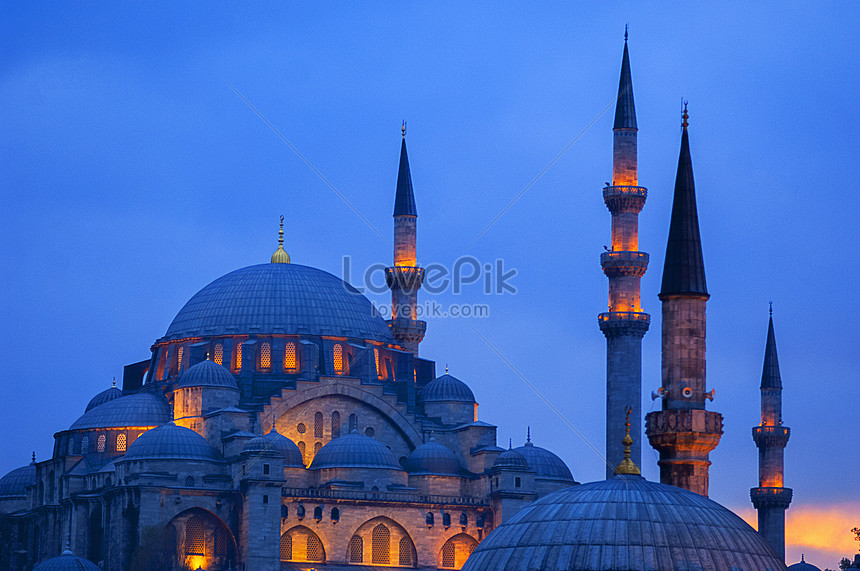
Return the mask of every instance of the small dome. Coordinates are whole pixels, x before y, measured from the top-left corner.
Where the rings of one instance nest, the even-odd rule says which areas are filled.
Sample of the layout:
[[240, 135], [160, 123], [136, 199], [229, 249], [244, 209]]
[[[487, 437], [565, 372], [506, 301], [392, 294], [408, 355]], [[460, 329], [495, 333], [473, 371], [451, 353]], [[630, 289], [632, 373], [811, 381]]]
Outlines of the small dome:
[[821, 569], [804, 561], [806, 556], [802, 555], [801, 562], [796, 563], [788, 567], [788, 571], [821, 571]]
[[235, 379], [228, 369], [208, 359], [196, 364], [189, 368], [182, 374], [174, 388], [201, 387], [216, 387], [233, 389], [239, 391], [238, 386]]
[[544, 479], [575, 483], [575, 481], [569, 469], [563, 461], [556, 455], [548, 450], [534, 445], [529, 441], [523, 446], [514, 449], [523, 455], [528, 463], [529, 467], [536, 472], [536, 479]]
[[373, 438], [355, 433], [351, 433], [332, 440], [320, 449], [316, 454], [309, 469], [338, 468], [354, 467], [359, 468], [380, 468], [402, 470], [402, 469], [392, 452], [385, 444]]
[[86, 407], [85, 412], [87, 412], [96, 407], [118, 398], [122, 396], [122, 391], [114, 386], [97, 394], [90, 400]]
[[36, 467], [34, 463], [12, 470], [0, 479], [0, 498], [18, 496], [23, 496], [26, 494], [25, 487], [36, 484]]
[[100, 571], [99, 567], [88, 560], [74, 556], [70, 550], [66, 549], [60, 556], [46, 560], [35, 567], [33, 571]]
[[242, 452], [244, 453], [257, 454], [268, 453], [280, 455], [285, 460], [285, 465], [301, 467], [304, 465], [302, 455], [298, 447], [293, 441], [277, 432], [274, 429], [267, 434], [250, 439], [246, 444]]
[[463, 382], [447, 373], [430, 382], [426, 385], [418, 396], [418, 400], [425, 403], [430, 402], [453, 402], [476, 403], [475, 398], [470, 388]]
[[446, 475], [461, 476], [461, 470], [460, 463], [455, 455], [450, 449], [432, 440], [419, 446], [408, 455], [405, 464], [405, 469], [411, 475]]
[[514, 571], [540, 569], [547, 571], [624, 569], [630, 571], [693, 569], [706, 569], [712, 571], [785, 571], [786, 567], [762, 536], [735, 514], [708, 498], [677, 487], [647, 481], [642, 477], [625, 475], [577, 486], [571, 486], [543, 497], [525, 507], [495, 529], [478, 545], [463, 567], [462, 571]]
[[143, 392], [114, 399], [87, 412], [71, 425], [70, 430], [79, 430], [103, 428], [135, 426], [136, 427], [158, 426], [169, 422], [172, 417], [170, 407], [164, 398], [155, 394], [147, 392]]
[[219, 455], [212, 449], [204, 438], [192, 430], [170, 423], [146, 431], [130, 445], [122, 461], [131, 460], [189, 460], [220, 461]]
[[500, 454], [496, 459], [492, 467], [494, 469], [504, 469], [525, 470], [529, 470], [529, 465], [525, 456], [515, 449], [509, 449]]

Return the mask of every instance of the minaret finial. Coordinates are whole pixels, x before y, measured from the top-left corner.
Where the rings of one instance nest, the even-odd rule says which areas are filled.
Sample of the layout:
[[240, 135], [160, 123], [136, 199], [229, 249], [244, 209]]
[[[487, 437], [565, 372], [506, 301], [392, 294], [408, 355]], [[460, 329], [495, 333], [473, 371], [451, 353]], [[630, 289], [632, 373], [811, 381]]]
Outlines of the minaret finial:
[[112, 382], [112, 387], [116, 388], [116, 380], [114, 375]]
[[625, 43], [627, 42], [628, 38], [628, 33], [629, 23], [627, 24], [625, 24], [625, 32], [624, 37]]
[[684, 100], [683, 105], [684, 107], [682, 115], [682, 127], [684, 131], [686, 131], [688, 126], [688, 115], [687, 106], [688, 102]]
[[283, 226], [284, 216], [280, 215], [280, 221], [279, 230], [278, 247], [274, 254], [272, 255], [271, 259], [271, 263], [290, 263], [290, 257], [283, 247]]
[[446, 362], [445, 369], [445, 374], [448, 374], [449, 370], [448, 364]]
[[528, 426], [527, 429], [527, 443], [529, 443], [531, 442], [530, 431], [530, 426]]
[[271, 432], [277, 433], [275, 419], [275, 414], [273, 410], [272, 415], [272, 425]]
[[33, 451], [32, 454], [32, 463], [35, 463], [36, 459], [35, 451]]
[[406, 134], [406, 122], [407, 121], [403, 120], [401, 129], [402, 133], [402, 137], [405, 138]]
[[769, 301], [769, 316], [773, 317], [772, 316], [773, 312], [773, 302], [771, 301]]
[[509, 450], [513, 449], [512, 448], [512, 438], [509, 438]]
[[624, 458], [620, 464], [615, 469], [616, 474], [633, 475], [641, 475], [641, 471], [631, 459], [631, 451], [630, 447], [633, 443], [633, 440], [630, 435], [630, 417], [632, 410], [632, 408], [629, 404], [626, 409], [626, 422], [625, 420], [626, 432], [625, 436], [622, 442], [625, 446], [624, 453]]

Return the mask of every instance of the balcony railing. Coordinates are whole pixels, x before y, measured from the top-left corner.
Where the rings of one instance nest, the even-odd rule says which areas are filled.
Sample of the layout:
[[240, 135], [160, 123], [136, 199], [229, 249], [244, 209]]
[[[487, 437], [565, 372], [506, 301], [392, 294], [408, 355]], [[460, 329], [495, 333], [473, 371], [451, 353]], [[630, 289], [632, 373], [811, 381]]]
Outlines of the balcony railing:
[[604, 198], [609, 197], [625, 195], [630, 196], [636, 196], [647, 197], [647, 188], [639, 186], [618, 185], [610, 186], [604, 187], [603, 192]]
[[625, 321], [650, 322], [650, 315], [643, 312], [607, 312], [599, 314], [599, 322]]
[[635, 251], [608, 251], [601, 253], [600, 258], [602, 265], [611, 262], [615, 263], [626, 262], [643, 263], [647, 265], [650, 257], [648, 253]]
[[337, 490], [282, 487], [282, 497], [289, 498], [328, 499], [370, 501], [384, 501], [423, 504], [448, 505], [483, 506], [489, 506], [489, 501], [483, 498], [477, 498], [461, 496], [428, 495], [405, 492], [349, 490]]

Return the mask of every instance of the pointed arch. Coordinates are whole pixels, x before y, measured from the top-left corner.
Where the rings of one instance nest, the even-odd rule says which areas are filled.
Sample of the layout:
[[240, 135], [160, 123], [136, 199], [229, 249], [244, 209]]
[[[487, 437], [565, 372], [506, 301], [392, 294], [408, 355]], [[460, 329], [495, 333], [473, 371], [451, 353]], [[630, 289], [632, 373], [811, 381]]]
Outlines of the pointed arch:
[[386, 565], [390, 563], [390, 532], [387, 526], [383, 523], [379, 523], [373, 528], [372, 535], [371, 555], [373, 564], [384, 564]]
[[357, 535], [353, 535], [349, 542], [348, 555], [348, 561], [351, 563], [363, 563], [363, 540], [361, 536]]
[[236, 562], [237, 545], [233, 532], [221, 518], [208, 510], [198, 507], [194, 507], [180, 512], [167, 523], [166, 527], [177, 529], [177, 549], [180, 563], [194, 569], [201, 566], [208, 568], [223, 569], [235, 567]]
[[[355, 530], [349, 544], [348, 557], [349, 562], [360, 562], [378, 565], [387, 565], [413, 567], [418, 565], [417, 551], [410, 535], [406, 529], [396, 521], [384, 516], [377, 516], [365, 522]], [[357, 559], [360, 551], [361, 561], [354, 561], [353, 556]]]
[[281, 538], [281, 560], [286, 561], [303, 562], [324, 563], [326, 559], [326, 552], [322, 541], [317, 534], [306, 526], [298, 525], [284, 532]]
[[478, 544], [477, 540], [467, 533], [460, 533], [448, 539], [442, 547], [440, 551], [440, 556], [439, 567], [449, 569], [460, 569]]

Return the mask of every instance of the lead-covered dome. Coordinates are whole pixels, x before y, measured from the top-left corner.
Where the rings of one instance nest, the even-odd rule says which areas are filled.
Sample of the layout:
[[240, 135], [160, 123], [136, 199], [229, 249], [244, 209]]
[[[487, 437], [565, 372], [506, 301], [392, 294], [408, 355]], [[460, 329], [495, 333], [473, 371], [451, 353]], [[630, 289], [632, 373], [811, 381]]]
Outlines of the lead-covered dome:
[[220, 457], [204, 438], [192, 430], [171, 423], [167, 424], [146, 431], [129, 446], [123, 460], [147, 460], [220, 461]]
[[796, 563], [789, 566], [788, 569], [790, 571], [821, 571], [821, 569], [814, 565], [805, 562], [805, 557], [803, 554], [802, 557], [801, 562]]
[[142, 392], [114, 399], [104, 404], [95, 407], [84, 414], [71, 425], [70, 430], [78, 430], [120, 427], [152, 427], [162, 425], [170, 421], [172, 417], [170, 406], [164, 398], [153, 393]]
[[493, 531], [477, 547], [463, 567], [463, 571], [531, 570], [557, 571], [573, 569], [584, 571], [620, 569], [632, 571], [682, 570], [735, 571], [784, 571], [786, 567], [762, 536], [735, 514], [708, 498], [680, 488], [648, 481], [638, 476], [617, 476], [608, 480], [569, 487], [546, 496], [527, 506]]
[[509, 449], [500, 454], [493, 463], [492, 468], [497, 469], [529, 470], [530, 467], [526, 458], [518, 451], [513, 449]]
[[118, 398], [122, 397], [122, 391], [114, 386], [97, 394], [90, 400], [86, 407], [85, 412], [87, 412], [96, 407]]
[[422, 390], [418, 397], [419, 402], [452, 402], [475, 403], [474, 395], [469, 387], [462, 381], [447, 373], [429, 382]]
[[387, 325], [368, 299], [342, 280], [324, 271], [306, 266], [286, 263], [271, 263], [251, 266], [234, 271], [215, 280], [195, 294], [177, 314], [162, 340], [167, 340], [201, 336], [243, 334], [299, 334], [341, 336], [390, 342], [395, 342]]
[[26, 496], [26, 487], [36, 483], [36, 469], [35, 462], [30, 464], [13, 470], [0, 478], [0, 498], [22, 496]]
[[378, 468], [402, 470], [392, 451], [383, 443], [373, 438], [355, 433], [351, 433], [331, 440], [316, 453], [309, 469], [340, 468]]
[[298, 447], [293, 441], [277, 432], [273, 429], [267, 434], [250, 439], [244, 447], [242, 452], [256, 455], [261, 454], [268, 453], [280, 455], [284, 460], [285, 465], [289, 466], [304, 467], [302, 454]]
[[48, 559], [36, 566], [33, 571], [100, 571], [99, 567], [88, 560], [76, 556], [67, 548], [60, 556]]
[[233, 375], [224, 367], [210, 360], [204, 360], [187, 369], [181, 376], [178, 382], [174, 388], [202, 387], [225, 388], [239, 390], [238, 385]]
[[525, 445], [514, 449], [524, 456], [529, 466], [536, 474], [535, 478], [571, 483], [576, 483], [571, 472], [564, 462], [558, 456], [546, 449], [539, 447], [528, 441]]
[[409, 454], [405, 462], [405, 470], [411, 475], [446, 475], [461, 476], [461, 471], [460, 463], [455, 455], [450, 449], [432, 440], [419, 446]]

